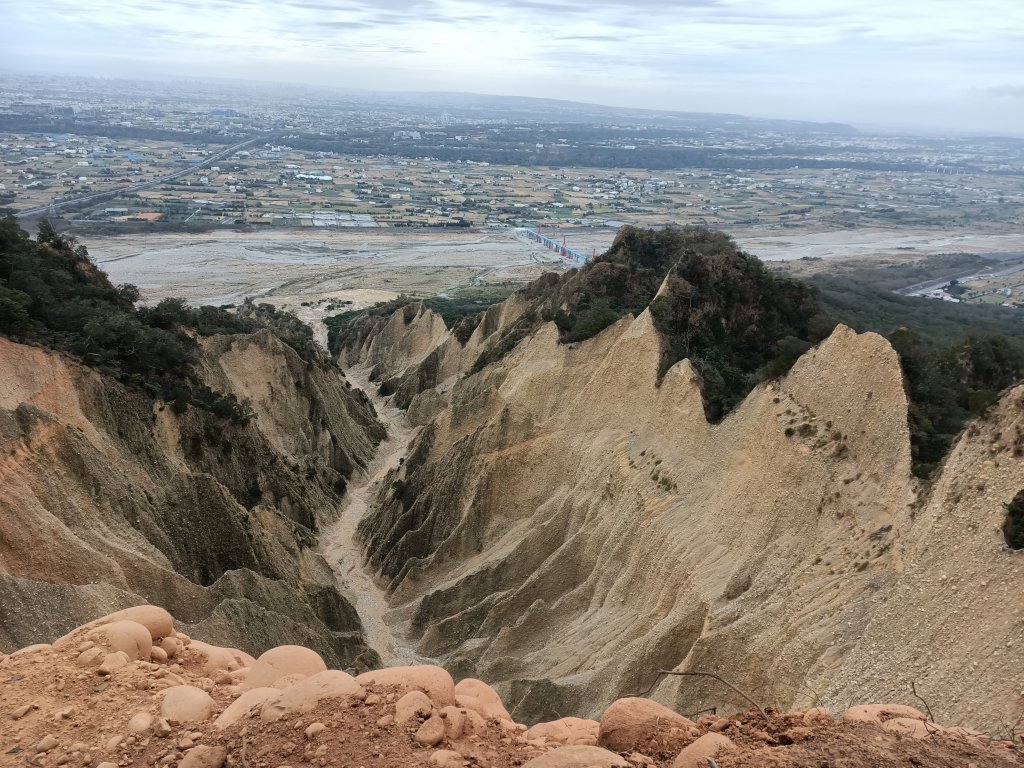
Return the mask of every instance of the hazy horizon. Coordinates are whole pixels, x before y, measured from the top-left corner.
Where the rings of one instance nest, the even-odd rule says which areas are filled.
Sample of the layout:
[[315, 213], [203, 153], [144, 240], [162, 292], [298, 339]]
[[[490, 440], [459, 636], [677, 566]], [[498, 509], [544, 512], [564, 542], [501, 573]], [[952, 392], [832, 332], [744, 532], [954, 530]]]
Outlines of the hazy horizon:
[[576, 0], [495, 0], [387, 0], [373, 4], [352, 0], [284, 0], [271, 6], [254, 0], [222, 0], [215, 4], [177, 0], [154, 6], [134, 0], [96, 2], [85, 8], [68, 0], [2, 0], [9, 40], [0, 56], [0, 68], [16, 72], [138, 79], [220, 78], [383, 91], [454, 92], [562, 99], [617, 107], [734, 114], [915, 131], [1013, 135], [1024, 134], [1024, 75], [1020, 52], [1024, 37], [1024, 5], [1002, 0], [985, 0], [970, 4], [913, 0], [896, 7], [881, 2], [838, 0], [825, 9], [804, 0], [770, 0], [761, 4], [731, 0], [641, 0], [629, 4], [608, 0], [584, 4]]

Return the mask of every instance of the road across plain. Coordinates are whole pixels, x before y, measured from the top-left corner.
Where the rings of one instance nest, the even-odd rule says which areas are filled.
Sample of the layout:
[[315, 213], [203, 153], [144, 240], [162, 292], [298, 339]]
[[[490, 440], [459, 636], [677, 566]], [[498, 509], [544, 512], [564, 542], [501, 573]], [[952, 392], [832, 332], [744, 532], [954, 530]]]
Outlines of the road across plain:
[[201, 161], [168, 175], [145, 182], [136, 183], [72, 199], [48, 204], [16, 213], [15, 218], [23, 219], [46, 214], [51, 214], [66, 209], [114, 197], [120, 194], [141, 191], [180, 178], [228, 157], [248, 146], [259, 141], [264, 140], [269, 137], [257, 137], [235, 145], [209, 156]]

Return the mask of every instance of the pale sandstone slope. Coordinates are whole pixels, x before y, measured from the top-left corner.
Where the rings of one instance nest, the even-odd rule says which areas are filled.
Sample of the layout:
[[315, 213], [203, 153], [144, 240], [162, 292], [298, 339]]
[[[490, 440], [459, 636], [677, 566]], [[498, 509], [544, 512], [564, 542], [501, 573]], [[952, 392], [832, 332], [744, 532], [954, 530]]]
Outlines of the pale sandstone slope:
[[830, 684], [831, 696], [855, 698], [863, 692], [905, 691], [915, 680], [919, 691], [928, 698], [936, 716], [983, 722], [997, 732], [1009, 732], [1024, 708], [1024, 607], [1019, 599], [1024, 581], [1024, 553], [1006, 549], [1000, 529], [1006, 517], [1005, 506], [1024, 486], [1024, 386], [1007, 391], [992, 412], [969, 427], [954, 446], [931, 493], [917, 513], [900, 550], [903, 567], [897, 586], [885, 594], [867, 627]]
[[[528, 301], [518, 292], [505, 301], [491, 306], [483, 312], [477, 325], [463, 343], [451, 332], [439, 337], [438, 342], [423, 358], [383, 383], [384, 391], [395, 391], [394, 402], [402, 408], [407, 408], [412, 423], [419, 425], [425, 423], [445, 404], [447, 393], [461, 375], [472, 368], [480, 356], [496, 338], [495, 334], [513, 325], [528, 310]], [[413, 401], [420, 393], [424, 393], [412, 408]], [[432, 315], [428, 310], [420, 310]]]
[[[203, 378], [213, 389], [235, 395], [239, 401], [250, 403], [262, 436], [268, 441], [274, 454], [307, 464], [314, 463], [326, 473], [326, 479], [346, 478], [369, 461], [384, 433], [365, 394], [351, 386], [340, 371], [305, 362], [267, 329], [249, 336], [215, 336], [204, 340]], [[315, 529], [333, 519], [337, 509], [330, 503], [318, 503], [314, 509], [324, 517], [316, 521]], [[286, 497], [274, 500], [279, 507], [294, 508], [294, 500]]]
[[[287, 640], [310, 643], [335, 664], [372, 664], [376, 657], [362, 642], [358, 617], [338, 591], [331, 569], [315, 551], [315, 530], [339, 507], [338, 489], [355, 466], [367, 462], [383, 432], [363, 394], [350, 392], [341, 372], [327, 365], [306, 366], [291, 349], [267, 332], [247, 337], [223, 337], [207, 341], [204, 366], [209, 383], [251, 399], [256, 416], [248, 425], [219, 422], [193, 408], [179, 416], [169, 408], [155, 410], [148, 399], [59, 355], [0, 339], [0, 605], [0, 647], [11, 649], [67, 630], [98, 610], [153, 601], [171, 609], [201, 637], [241, 645], [255, 652]], [[238, 376], [255, 382], [243, 388]]]
[[[497, 334], [514, 324], [528, 310], [528, 300], [519, 292], [505, 301], [488, 307], [470, 334], [461, 342], [446, 328], [442, 319], [420, 302], [412, 302], [390, 315], [379, 318], [361, 343], [341, 350], [339, 359], [346, 364], [359, 364], [369, 368], [372, 379], [381, 383], [381, 390], [394, 396], [394, 402], [403, 408], [408, 408], [411, 421], [418, 425], [425, 423], [445, 404], [448, 390], [462, 374], [469, 370], [495, 339]], [[417, 395], [421, 395], [413, 407], [409, 405]]]
[[387, 379], [403, 373], [407, 369], [418, 364], [447, 336], [447, 329], [442, 319], [425, 308], [421, 302], [414, 302], [403, 307], [394, 313], [381, 319], [381, 324], [359, 349], [344, 353], [342, 362], [356, 359], [373, 368], [377, 379]]
[[[501, 361], [455, 383], [442, 397], [428, 391], [412, 400], [446, 404], [413, 442], [406, 463], [382, 486], [378, 506], [361, 527], [369, 561], [390, 581], [396, 614], [409, 616], [422, 654], [440, 657], [456, 674], [478, 676], [498, 686], [518, 716], [593, 715], [602, 703], [655, 684], [658, 668], [718, 670], [766, 702], [803, 706], [821, 695], [832, 707], [879, 697], [913, 702], [905, 669], [920, 669], [917, 679], [943, 717], [995, 727], [1020, 703], [1021, 684], [1005, 671], [1020, 668], [1020, 643], [1005, 645], [1006, 611], [973, 605], [985, 571], [995, 568], [1009, 588], [1020, 588], [1019, 556], [1004, 549], [994, 528], [1000, 505], [1024, 484], [1024, 469], [1017, 458], [986, 467], [958, 457], [982, 437], [965, 437], [938, 483], [935, 499], [914, 517], [917, 483], [911, 476], [905, 397], [897, 357], [884, 338], [840, 328], [778, 383], [759, 387], [719, 425], [707, 424], [694, 374], [685, 360], [672, 368], [658, 386], [659, 336], [645, 313], [635, 320], [627, 318], [582, 344], [558, 345], [555, 327], [546, 324]], [[655, 698], [685, 711], [699, 705], [746, 706], [714, 682], [672, 677], [655, 686]], [[984, 474], [991, 489], [986, 523], [957, 529], [968, 541], [948, 549], [934, 515], [977, 519], [967, 496], [954, 503], [948, 484], [974, 488]], [[970, 635], [991, 631], [1002, 655], [983, 672], [956, 676], [955, 665], [972, 662]], [[956, 559], [959, 588], [938, 587], [940, 565]], [[930, 652], [933, 666], [911, 664]], [[1005, 403], [995, 420], [1008, 419]]]

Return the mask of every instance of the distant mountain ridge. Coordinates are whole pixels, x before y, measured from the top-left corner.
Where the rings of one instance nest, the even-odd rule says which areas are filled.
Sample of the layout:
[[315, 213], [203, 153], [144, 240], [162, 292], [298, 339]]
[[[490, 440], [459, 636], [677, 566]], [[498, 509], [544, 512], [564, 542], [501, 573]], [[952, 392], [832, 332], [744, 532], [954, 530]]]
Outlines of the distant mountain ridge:
[[782, 132], [821, 133], [854, 136], [860, 133], [855, 127], [837, 122], [824, 122], [754, 117], [730, 113], [693, 112], [644, 108], [622, 107], [539, 97], [495, 95], [457, 92], [366, 92], [358, 94], [369, 102], [388, 103], [395, 106], [412, 105], [463, 110], [475, 114], [485, 110], [532, 118], [542, 116], [567, 122], [599, 122], [606, 120], [641, 122], [672, 122], [678, 127], [690, 126], [704, 130], [714, 128], [753, 131], [767, 130]]

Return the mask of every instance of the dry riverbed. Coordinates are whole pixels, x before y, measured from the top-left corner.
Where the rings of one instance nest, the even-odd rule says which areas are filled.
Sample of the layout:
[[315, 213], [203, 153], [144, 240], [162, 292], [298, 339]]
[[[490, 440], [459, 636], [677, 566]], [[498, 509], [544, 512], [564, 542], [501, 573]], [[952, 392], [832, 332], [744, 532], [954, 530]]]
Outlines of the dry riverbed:
[[[492, 284], [524, 284], [549, 271], [561, 271], [576, 266], [510, 228], [482, 231], [310, 230], [276, 230], [241, 234], [229, 231], [198, 234], [141, 235], [87, 239], [91, 255], [116, 283], [135, 283], [147, 302], [169, 297], [183, 298], [195, 304], [232, 304], [250, 296], [293, 312], [316, 328], [325, 315], [362, 308], [404, 293], [422, 297]], [[795, 272], [829, 270], [829, 262], [918, 259], [929, 254], [954, 252], [989, 253], [1024, 252], [1024, 234], [905, 229], [787, 230], [763, 228], [731, 231], [741, 247], [767, 261], [789, 260]], [[582, 252], [600, 254], [611, 245], [616, 230], [598, 227], [544, 232]], [[822, 258], [826, 263], [797, 261], [803, 257]], [[324, 342], [322, 326], [317, 337]]]

